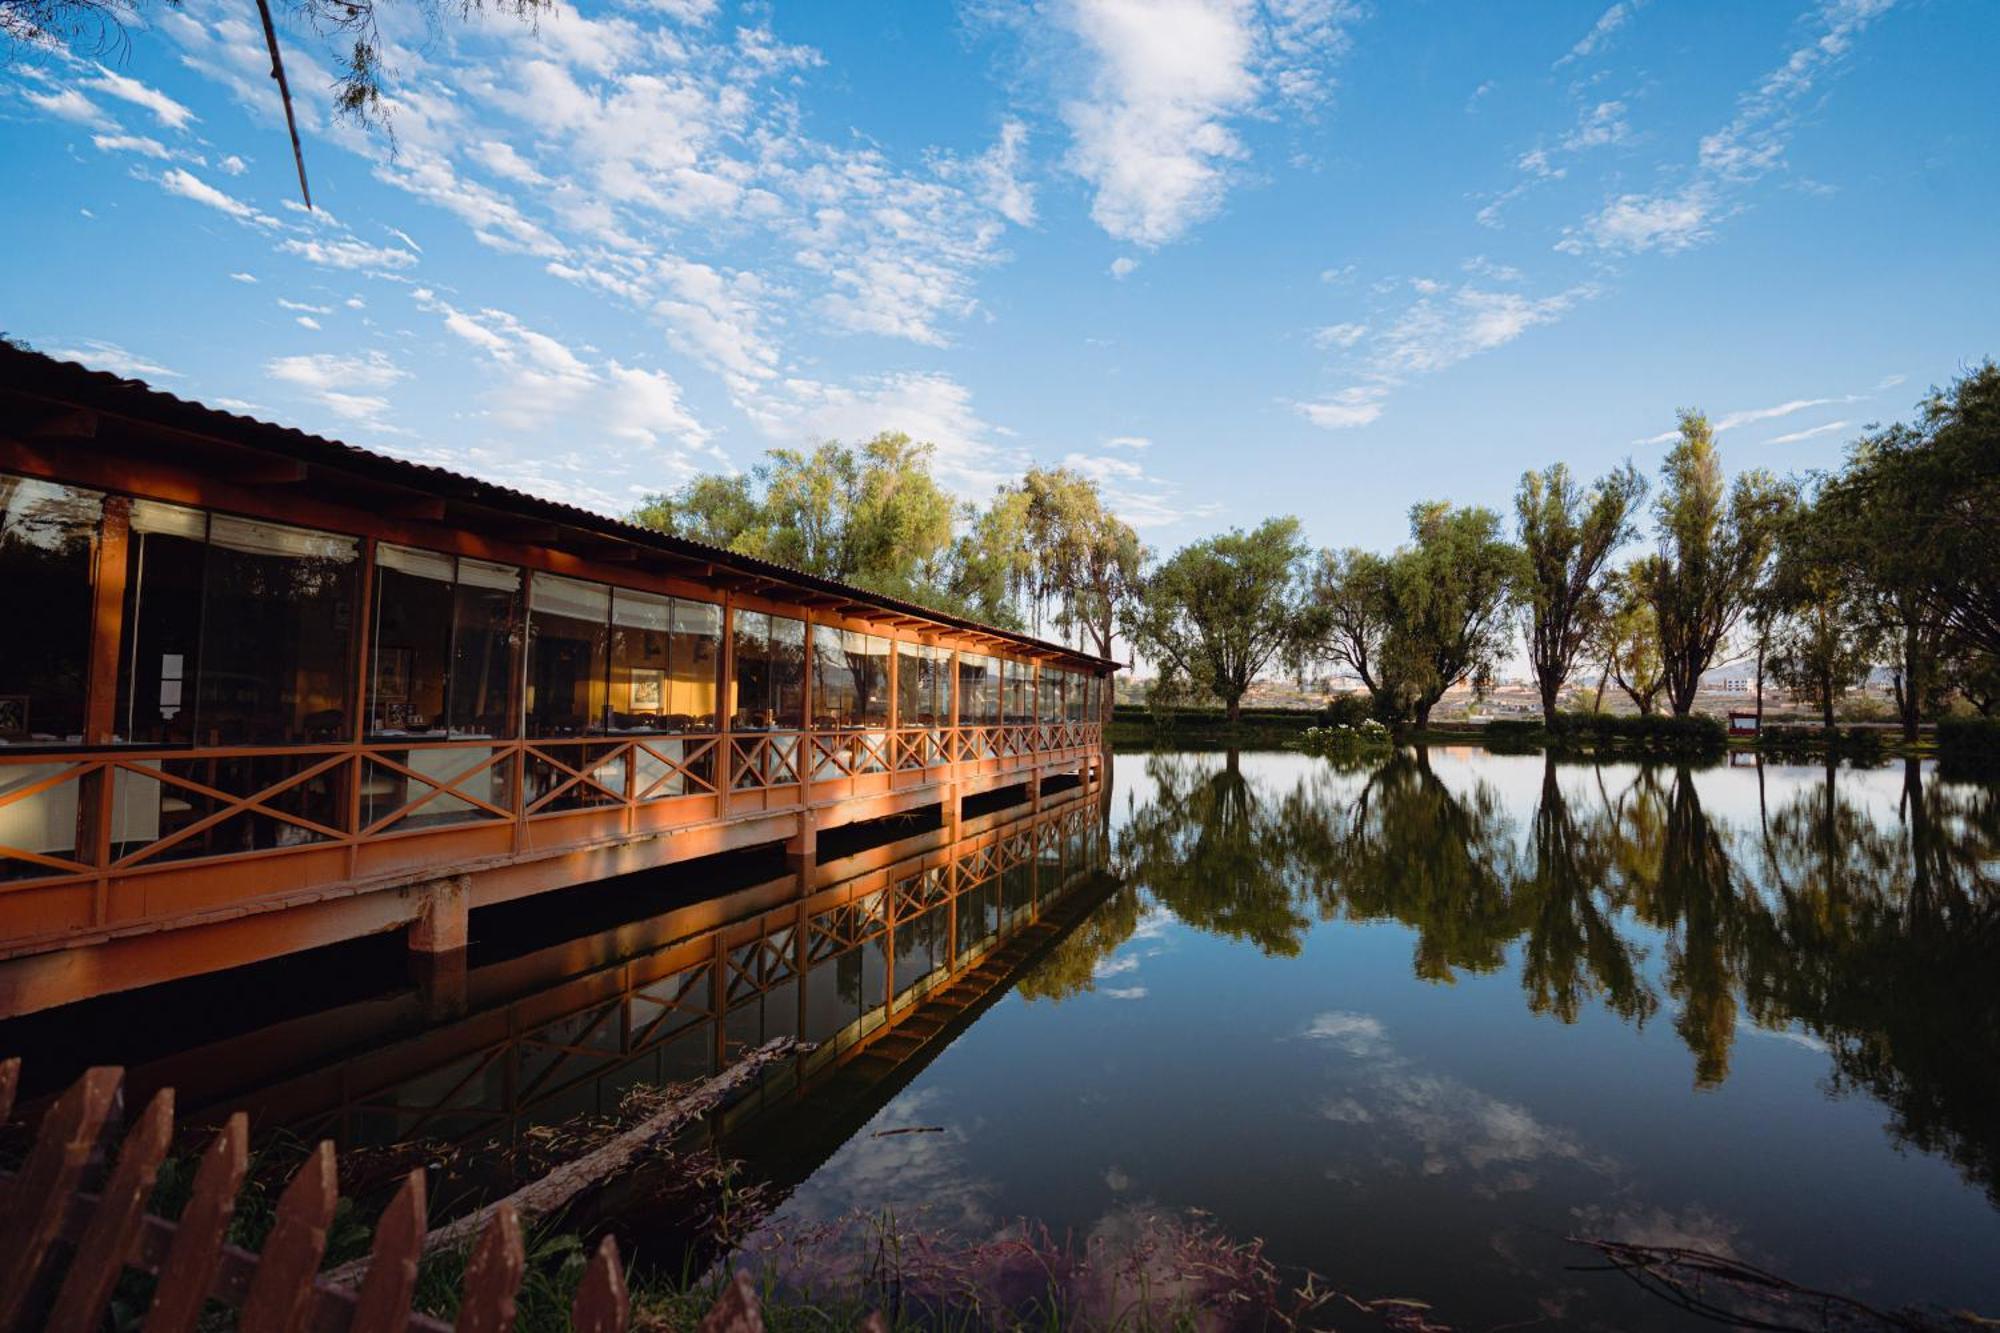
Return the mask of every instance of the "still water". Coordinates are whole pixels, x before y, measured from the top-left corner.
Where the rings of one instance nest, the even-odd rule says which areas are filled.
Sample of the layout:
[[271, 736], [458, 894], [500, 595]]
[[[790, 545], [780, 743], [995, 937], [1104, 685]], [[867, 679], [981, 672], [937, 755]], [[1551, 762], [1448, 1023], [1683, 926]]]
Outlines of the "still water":
[[[867, 1210], [976, 1240], [1027, 1217], [1075, 1239], [1130, 1234], [1141, 1218], [1202, 1210], [1223, 1231], [1361, 1297], [1422, 1297], [1452, 1326], [1686, 1327], [1688, 1317], [1592, 1264], [1572, 1234], [1700, 1247], [1875, 1303], [2000, 1307], [2000, 788], [1946, 781], [1929, 766], [1676, 768], [1554, 763], [1538, 757], [1436, 749], [1353, 769], [1283, 753], [1121, 754], [1103, 798], [1072, 793], [1048, 810], [981, 810], [953, 845], [933, 829], [802, 872], [757, 857], [608, 884], [476, 916], [464, 973], [411, 979], [390, 939], [0, 1024], [0, 1048], [23, 1053], [46, 1094], [87, 1060], [127, 1063], [133, 1098], [171, 1082], [185, 1110], [246, 1108], [263, 1135], [333, 1136], [347, 1152], [400, 1143], [518, 1143], [535, 1126], [608, 1110], [635, 1084], [702, 1076], [775, 1035], [820, 1042], [728, 1117], [721, 1140], [778, 1199], [774, 1231]], [[663, 1234], [657, 1211], [643, 1205], [612, 1219], [630, 1248]]]

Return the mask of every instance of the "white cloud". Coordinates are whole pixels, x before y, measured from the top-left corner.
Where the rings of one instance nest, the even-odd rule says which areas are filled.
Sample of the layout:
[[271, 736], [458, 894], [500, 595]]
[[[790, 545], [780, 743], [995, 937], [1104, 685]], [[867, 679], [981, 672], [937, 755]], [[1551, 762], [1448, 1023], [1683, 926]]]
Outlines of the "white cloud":
[[167, 161], [172, 155], [169, 149], [158, 141], [147, 136], [96, 134], [91, 142], [100, 150], [110, 152], [130, 152]]
[[1368, 325], [1357, 322], [1344, 322], [1317, 328], [1311, 336], [1315, 346], [1325, 349], [1331, 348], [1344, 349], [1354, 346], [1368, 331]]
[[170, 193], [210, 207], [242, 222], [268, 227], [277, 225], [277, 221], [229, 194], [203, 181], [181, 168], [173, 168], [162, 173], [158, 179], [161, 186]]
[[414, 266], [418, 261], [415, 255], [406, 250], [390, 247], [378, 247], [353, 239], [330, 240], [287, 238], [278, 248], [324, 267], [355, 270], [394, 270]]
[[343, 419], [371, 427], [381, 427], [392, 404], [378, 392], [402, 380], [407, 374], [382, 352], [373, 350], [357, 355], [329, 353], [296, 355], [274, 358], [265, 364], [265, 374], [272, 380], [295, 389]]
[[1552, 322], [1594, 292], [1583, 286], [1538, 299], [1513, 292], [1487, 291], [1466, 284], [1449, 293], [1448, 299], [1435, 299], [1440, 293], [1426, 292], [1378, 337], [1372, 356], [1378, 370], [1391, 375], [1435, 373], [1477, 354], [1506, 345], [1534, 327]]
[[140, 81], [123, 75], [99, 65], [97, 76], [82, 80], [84, 86], [150, 111], [161, 125], [176, 130], [184, 130], [197, 118], [190, 109], [163, 93]]
[[783, 379], [743, 406], [752, 419], [773, 442], [793, 446], [829, 439], [862, 440], [884, 431], [903, 431], [917, 441], [936, 445], [935, 470], [941, 481], [966, 498], [986, 499], [996, 485], [1017, 477], [1023, 460], [1001, 446], [995, 437], [1002, 433], [976, 413], [970, 389], [949, 375], [935, 372], [904, 372], [864, 377], [839, 385], [801, 378]]
[[1021, 179], [1028, 130], [1024, 122], [1010, 118], [1002, 124], [1000, 136], [995, 145], [972, 164], [980, 186], [982, 202], [1016, 225], [1025, 227], [1033, 224], [1036, 216], [1033, 186]]
[[317, 331], [322, 327], [317, 320], [310, 316], [301, 315], [296, 318], [295, 322], [300, 326], [307, 329]]
[[1296, 403], [1294, 408], [1314, 425], [1326, 429], [1345, 429], [1368, 425], [1379, 419], [1383, 411], [1383, 402], [1389, 391], [1385, 385], [1362, 385], [1348, 388], [1323, 399]]
[[65, 88], [56, 92], [46, 93], [23, 90], [22, 97], [45, 113], [97, 129], [111, 131], [119, 129], [117, 122], [81, 93], [72, 88]]
[[1108, 268], [1109, 275], [1116, 280], [1122, 281], [1140, 266], [1140, 261], [1127, 256], [1119, 256], [1112, 261]]
[[1123, 435], [1110, 438], [1105, 441], [1105, 447], [1139, 450], [1150, 448], [1153, 442], [1150, 438], [1136, 435]]
[[1851, 396], [1847, 398], [1829, 398], [1795, 399], [1767, 407], [1734, 411], [1723, 415], [1714, 422], [1712, 428], [1718, 434], [1746, 425], [1788, 416], [1807, 409], [1833, 403], [1854, 400]]
[[152, 380], [181, 378], [178, 373], [145, 357], [131, 352], [115, 343], [87, 338], [72, 347], [54, 347], [49, 349], [51, 355], [128, 378]]
[[1608, 100], [1580, 112], [1578, 124], [1560, 141], [1560, 147], [1567, 151], [1578, 152], [1593, 148], [1624, 142], [1630, 135], [1630, 128], [1625, 118], [1626, 106], [1622, 101]]
[[230, 278], [237, 282], [247, 284], [255, 284], [259, 281], [255, 274], [239, 271], [230, 273]]
[[1765, 443], [1779, 445], [1796, 443], [1821, 436], [1835, 433], [1848, 429], [1851, 423], [1846, 420], [1836, 420], [1827, 423], [1774, 437]]
[[330, 314], [333, 309], [329, 306], [298, 302], [282, 297], [277, 299], [277, 304], [282, 308], [296, 312], [321, 315]]
[[235, 154], [231, 154], [224, 157], [216, 164], [218, 169], [224, 173], [232, 176], [244, 174], [248, 169], [248, 165], [244, 158]]
[[1595, 54], [1612, 36], [1626, 25], [1637, 11], [1643, 7], [1645, 0], [1619, 0], [1603, 12], [1583, 38], [1579, 39], [1566, 54], [1555, 62], [1556, 69]]
[[1558, 248], [1576, 254], [1590, 247], [1613, 252], [1679, 251], [1709, 238], [1728, 198], [1778, 168], [1813, 91], [1838, 69], [1864, 29], [1891, 8], [1896, 0], [1823, 0], [1812, 17], [1816, 33], [1738, 97], [1735, 114], [1725, 126], [1703, 138], [1685, 184], [1648, 194], [1628, 193], [1614, 198], [1579, 227], [1568, 229]]

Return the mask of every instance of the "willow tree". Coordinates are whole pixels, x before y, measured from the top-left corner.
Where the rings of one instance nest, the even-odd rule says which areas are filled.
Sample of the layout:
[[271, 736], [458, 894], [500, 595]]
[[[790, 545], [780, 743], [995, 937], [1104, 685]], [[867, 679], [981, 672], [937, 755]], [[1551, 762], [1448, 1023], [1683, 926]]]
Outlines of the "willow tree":
[[1749, 471], [1725, 487], [1711, 427], [1703, 413], [1686, 409], [1679, 414], [1680, 438], [1665, 460], [1661, 490], [1655, 505], [1658, 536], [1657, 559], [1645, 566], [1643, 592], [1653, 608], [1668, 698], [1676, 717], [1690, 714], [1703, 677], [1751, 601], [1772, 553], [1777, 523], [1787, 506], [1787, 490], [1765, 471]]
[[1355, 547], [1342, 552], [1322, 551], [1316, 559], [1310, 579], [1311, 632], [1315, 636], [1313, 656], [1343, 665], [1357, 677], [1370, 695], [1378, 716], [1393, 716], [1394, 703], [1383, 668], [1382, 651], [1391, 613], [1388, 561], [1382, 556]]
[[[1050, 611], [1059, 634], [1106, 657], [1110, 656], [1119, 616], [1135, 594], [1146, 552], [1135, 531], [1108, 508], [1096, 481], [1068, 468], [1034, 468], [1025, 475], [1017, 492], [1024, 506], [1024, 544], [1020, 546], [1033, 620], [1039, 628], [1044, 607]], [[1005, 490], [995, 504], [1005, 503], [1011, 498]]]
[[1606, 577], [1611, 555], [1634, 534], [1633, 517], [1646, 492], [1645, 482], [1630, 462], [1593, 482], [1587, 492], [1572, 479], [1566, 465], [1558, 462], [1544, 471], [1524, 473], [1515, 500], [1517, 535], [1523, 557], [1519, 596], [1529, 663], [1538, 685], [1546, 723], [1556, 724], [1559, 696], [1607, 612]]
[[1466, 680], [1485, 680], [1506, 650], [1507, 618], [1519, 577], [1520, 552], [1500, 535], [1500, 520], [1492, 510], [1476, 507], [1455, 508], [1444, 502], [1424, 502], [1411, 508], [1412, 541], [1388, 561], [1388, 614], [1382, 656], [1387, 688], [1420, 727], [1427, 725], [1431, 711], [1445, 693]]
[[1132, 630], [1137, 649], [1158, 664], [1163, 682], [1184, 681], [1222, 700], [1231, 723], [1239, 721], [1242, 697], [1267, 666], [1300, 650], [1307, 622], [1307, 547], [1295, 517], [1271, 518], [1249, 533], [1236, 530], [1185, 546], [1144, 581]]
[[1598, 628], [1598, 651], [1602, 654], [1605, 676], [1616, 682], [1642, 717], [1653, 715], [1665, 683], [1654, 609], [1641, 590], [1648, 585], [1655, 556], [1644, 556], [1607, 581], [1607, 611]]

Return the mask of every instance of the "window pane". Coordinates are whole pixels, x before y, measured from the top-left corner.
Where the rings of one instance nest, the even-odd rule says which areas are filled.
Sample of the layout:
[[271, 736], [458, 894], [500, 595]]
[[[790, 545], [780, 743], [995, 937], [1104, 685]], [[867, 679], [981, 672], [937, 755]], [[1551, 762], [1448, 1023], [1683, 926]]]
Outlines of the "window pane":
[[1004, 688], [1003, 717], [1008, 724], [1019, 724], [1032, 721], [1031, 705], [1032, 699], [1029, 678], [1030, 669], [1026, 664], [1002, 659]]
[[772, 670], [771, 617], [761, 612], [737, 610], [732, 617], [734, 678], [731, 691], [731, 727], [736, 730], [766, 730], [772, 726]]
[[519, 569], [461, 558], [455, 592], [452, 674], [449, 698], [450, 730], [454, 735], [511, 738], [517, 733], [517, 707], [515, 685], [522, 624]]
[[526, 707], [529, 738], [543, 738], [602, 733], [605, 721], [610, 599], [608, 587], [539, 574], [532, 581]]
[[134, 501], [128, 563], [119, 695], [120, 735], [130, 741], [146, 744], [190, 743], [198, 736], [195, 713], [207, 547], [207, 515], [200, 511]]
[[611, 684], [612, 730], [658, 731], [683, 729], [669, 724], [668, 675], [672, 601], [669, 597], [619, 588], [612, 597]]
[[771, 621], [772, 704], [774, 725], [781, 728], [803, 728], [805, 716], [805, 623], [799, 620], [773, 616]]
[[888, 697], [890, 640], [849, 630], [845, 636], [846, 649], [853, 669], [858, 696], [855, 725], [882, 727], [890, 723], [890, 701]]
[[674, 599], [671, 640], [671, 674], [667, 724], [674, 730], [710, 731], [716, 729], [720, 678], [722, 613], [720, 607], [709, 603]]
[[450, 671], [455, 568], [452, 557], [382, 544], [377, 547], [376, 621], [372, 647], [368, 726], [371, 734], [442, 735], [446, 729], [446, 693]]
[[989, 725], [998, 720], [999, 693], [998, 664], [993, 658], [977, 654], [960, 654], [958, 671], [960, 692], [959, 717], [961, 725]]
[[92, 609], [93, 548], [103, 506], [97, 494], [39, 481], [0, 476], [0, 611], [8, 638], [6, 651], [0, 654], [0, 745], [82, 740]]
[[843, 632], [833, 626], [815, 625], [813, 629], [813, 685], [812, 722], [815, 727], [830, 728], [851, 725], [857, 710], [858, 700], [854, 671], [847, 652]]
[[932, 693], [923, 675], [922, 667], [928, 665], [923, 656], [924, 650], [921, 645], [899, 644], [897, 648], [897, 688], [896, 721], [902, 727], [928, 726], [933, 724]]
[[350, 681], [358, 560], [355, 539], [217, 515], [211, 515], [197, 697], [197, 741], [224, 744], [284, 744], [339, 741], [352, 725]]

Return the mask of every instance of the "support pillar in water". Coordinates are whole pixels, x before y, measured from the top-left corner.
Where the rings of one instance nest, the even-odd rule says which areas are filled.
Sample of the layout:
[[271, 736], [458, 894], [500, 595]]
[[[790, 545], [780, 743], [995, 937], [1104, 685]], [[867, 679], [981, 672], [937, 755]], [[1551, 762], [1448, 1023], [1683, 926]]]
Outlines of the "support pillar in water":
[[469, 915], [470, 875], [457, 875], [423, 882], [413, 886], [411, 892], [418, 897], [419, 914], [409, 927], [408, 942], [411, 950], [418, 953], [441, 954], [463, 950], [469, 942]]
[[816, 860], [817, 848], [817, 819], [815, 810], [809, 807], [800, 811], [798, 830], [785, 844], [785, 852], [788, 862], [794, 866], [809, 866]]

